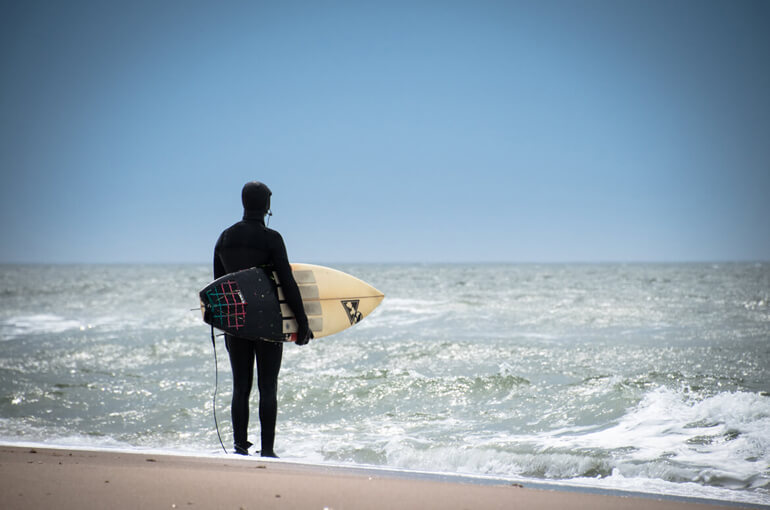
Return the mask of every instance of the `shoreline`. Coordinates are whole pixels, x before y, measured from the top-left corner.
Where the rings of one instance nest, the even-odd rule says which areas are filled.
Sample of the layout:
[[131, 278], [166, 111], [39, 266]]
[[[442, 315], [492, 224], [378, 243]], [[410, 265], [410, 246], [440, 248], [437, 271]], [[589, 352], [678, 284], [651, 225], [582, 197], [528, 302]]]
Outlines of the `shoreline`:
[[218, 455], [171, 454], [167, 452], [118, 450], [0, 444], [0, 508], [36, 508], [53, 504], [63, 509], [151, 507], [156, 508], [315, 508], [324, 509], [363, 508], [382, 509], [399, 507], [412, 508], [542, 508], [651, 509], [712, 510], [723, 508], [764, 508], [758, 504], [642, 493], [558, 484], [506, 480], [499, 478], [456, 474], [419, 472], [384, 468], [310, 464], [294, 461]]

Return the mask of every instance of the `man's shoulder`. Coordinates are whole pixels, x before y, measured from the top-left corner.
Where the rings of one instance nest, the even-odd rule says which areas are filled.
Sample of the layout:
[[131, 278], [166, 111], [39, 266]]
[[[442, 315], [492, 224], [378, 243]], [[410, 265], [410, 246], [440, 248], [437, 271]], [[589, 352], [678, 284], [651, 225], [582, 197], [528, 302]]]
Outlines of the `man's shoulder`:
[[223, 230], [218, 239], [218, 243], [231, 239], [233, 240], [245, 237], [258, 236], [263, 236], [269, 239], [282, 241], [282, 236], [277, 230], [271, 229], [263, 225], [252, 222], [242, 220], [235, 223]]
[[220, 241], [226, 237], [228, 233], [233, 232], [231, 231], [236, 230], [241, 222], [237, 222], [225, 228], [221, 233], [220, 232], [219, 239]]
[[228, 244], [238, 240], [245, 235], [248, 237], [247, 231], [248, 227], [244, 221], [238, 221], [223, 230], [219, 236], [217, 241], [217, 245]]
[[276, 230], [272, 229], [268, 227], [264, 227], [265, 232], [269, 235], [275, 237], [280, 238], [282, 237], [280, 233]]

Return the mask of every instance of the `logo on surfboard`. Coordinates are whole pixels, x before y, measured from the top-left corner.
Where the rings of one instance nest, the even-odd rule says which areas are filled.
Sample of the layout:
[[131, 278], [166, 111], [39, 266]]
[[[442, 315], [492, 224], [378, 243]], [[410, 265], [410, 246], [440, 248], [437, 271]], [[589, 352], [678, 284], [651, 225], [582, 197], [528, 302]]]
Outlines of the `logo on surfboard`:
[[351, 325], [355, 324], [362, 320], [363, 316], [358, 310], [360, 300], [341, 300], [341, 304], [342, 304], [346, 311]]

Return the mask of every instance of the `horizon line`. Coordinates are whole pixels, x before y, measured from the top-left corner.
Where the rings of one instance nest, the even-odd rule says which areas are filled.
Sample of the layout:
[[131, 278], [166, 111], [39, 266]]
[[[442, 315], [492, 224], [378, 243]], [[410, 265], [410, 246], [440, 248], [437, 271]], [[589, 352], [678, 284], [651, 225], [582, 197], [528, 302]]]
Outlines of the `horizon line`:
[[[542, 261], [530, 260], [517, 261], [513, 260], [455, 261], [302, 261], [300, 262], [329, 266], [336, 265], [480, 265], [623, 265], [660, 264], [676, 265], [681, 264], [769, 264], [770, 259], [704, 259], [680, 260], [652, 259], [618, 260], [608, 259], [606, 260], [546, 260]], [[98, 266], [160, 266], [183, 265], [198, 266], [211, 265], [211, 262], [193, 261], [0, 261], [0, 266], [83, 266], [87, 265]], [[301, 263], [298, 261], [289, 261], [295, 263]]]

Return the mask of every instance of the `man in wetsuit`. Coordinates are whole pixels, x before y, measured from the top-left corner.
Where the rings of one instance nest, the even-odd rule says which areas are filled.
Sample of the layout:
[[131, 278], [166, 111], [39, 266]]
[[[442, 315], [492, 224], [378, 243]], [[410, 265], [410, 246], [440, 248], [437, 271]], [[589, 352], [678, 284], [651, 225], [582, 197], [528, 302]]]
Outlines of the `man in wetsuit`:
[[[268, 273], [276, 271], [286, 300], [298, 323], [297, 345], [306, 345], [312, 337], [298, 288], [290, 267], [283, 239], [277, 231], [267, 228], [264, 219], [269, 212], [271, 192], [265, 184], [258, 182], [249, 182], [242, 189], [242, 199], [244, 210], [243, 220], [227, 228], [220, 236], [216, 244], [214, 255], [214, 279], [226, 274], [253, 267], [263, 267]], [[253, 445], [247, 439], [249, 415], [249, 398], [252, 387], [255, 359], [257, 367], [257, 378], [259, 394], [259, 416], [261, 428], [261, 457], [275, 457], [274, 444], [277, 409], [277, 381], [282, 359], [283, 343], [249, 340], [226, 334], [226, 346], [229, 354], [233, 377], [233, 392], [231, 412], [234, 435], [234, 447], [236, 453], [248, 455], [248, 448]]]

